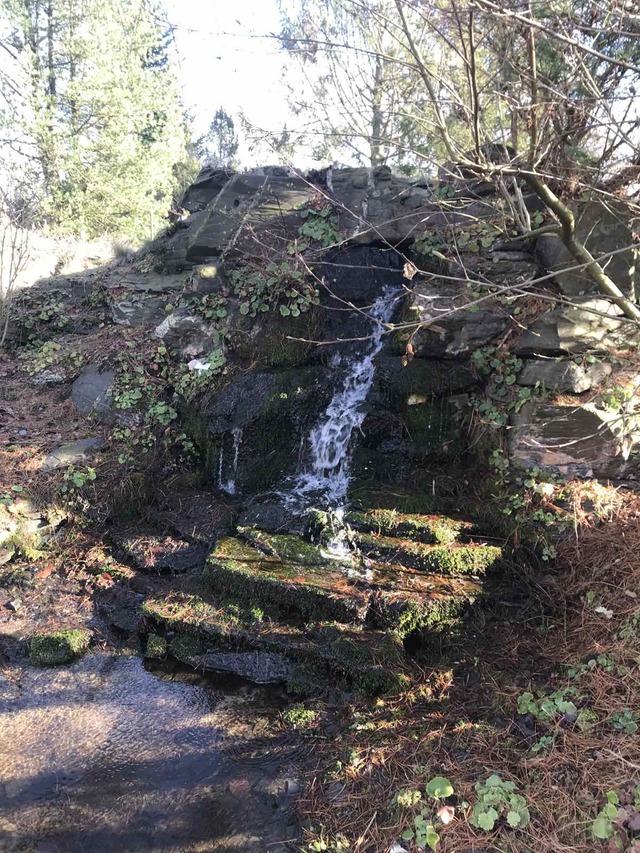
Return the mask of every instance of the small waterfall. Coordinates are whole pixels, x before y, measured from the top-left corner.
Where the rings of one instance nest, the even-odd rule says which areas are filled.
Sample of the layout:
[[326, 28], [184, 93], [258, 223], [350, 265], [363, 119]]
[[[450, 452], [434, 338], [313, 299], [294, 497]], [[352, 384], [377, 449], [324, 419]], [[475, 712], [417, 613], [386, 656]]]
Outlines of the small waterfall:
[[233, 439], [232, 460], [230, 471], [230, 477], [224, 480], [224, 444], [222, 441], [220, 451], [218, 471], [218, 485], [219, 489], [231, 495], [236, 495], [236, 480], [240, 447], [242, 440], [242, 428], [235, 428], [232, 432]]
[[288, 503], [305, 506], [314, 500], [321, 500], [326, 506], [339, 507], [344, 504], [350, 479], [350, 464], [353, 433], [361, 427], [366, 413], [363, 405], [372, 386], [375, 371], [374, 360], [382, 347], [385, 323], [391, 318], [398, 295], [397, 290], [387, 290], [375, 302], [368, 313], [374, 322], [371, 337], [367, 340], [365, 351], [341, 360], [346, 373], [342, 386], [333, 396], [325, 413], [311, 430], [308, 440], [310, 451], [310, 465], [308, 470], [296, 476], [288, 493], [284, 496]]

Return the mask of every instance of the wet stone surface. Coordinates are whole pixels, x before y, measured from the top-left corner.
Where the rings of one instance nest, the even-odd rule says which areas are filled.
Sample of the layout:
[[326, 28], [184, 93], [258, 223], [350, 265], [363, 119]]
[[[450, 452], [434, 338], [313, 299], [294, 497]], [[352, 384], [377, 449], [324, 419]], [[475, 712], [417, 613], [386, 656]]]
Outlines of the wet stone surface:
[[151, 673], [137, 657], [89, 655], [70, 667], [12, 672], [0, 682], [0, 850], [46, 853], [133, 853], [138, 850], [171, 853], [288, 850], [286, 842], [297, 837], [289, 810], [300, 750], [293, 736], [279, 728], [276, 721], [281, 696], [227, 677], [207, 678], [177, 670]]

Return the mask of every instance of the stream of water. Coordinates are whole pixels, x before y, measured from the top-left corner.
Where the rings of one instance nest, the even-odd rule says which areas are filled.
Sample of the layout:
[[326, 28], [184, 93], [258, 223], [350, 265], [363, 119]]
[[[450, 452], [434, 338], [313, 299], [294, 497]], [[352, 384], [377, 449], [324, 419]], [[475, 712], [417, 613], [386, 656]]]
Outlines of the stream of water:
[[297, 475], [285, 496], [288, 502], [300, 506], [308, 506], [313, 503], [338, 509], [344, 505], [351, 476], [350, 468], [353, 435], [360, 429], [366, 415], [365, 402], [371, 389], [375, 374], [375, 359], [382, 347], [386, 324], [391, 320], [398, 296], [397, 289], [387, 289], [376, 301], [367, 313], [372, 320], [372, 332], [363, 347], [357, 348], [353, 356], [339, 358], [337, 366], [343, 368], [345, 376], [342, 385], [334, 394], [325, 412], [311, 431], [308, 439], [309, 461], [305, 471]]

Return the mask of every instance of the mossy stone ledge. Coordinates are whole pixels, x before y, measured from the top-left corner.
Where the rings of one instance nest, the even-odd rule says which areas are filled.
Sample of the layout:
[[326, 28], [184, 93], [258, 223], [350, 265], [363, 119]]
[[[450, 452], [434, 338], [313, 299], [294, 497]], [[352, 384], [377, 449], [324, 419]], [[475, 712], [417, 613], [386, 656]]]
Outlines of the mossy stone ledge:
[[267, 609], [273, 605], [302, 617], [351, 623], [361, 621], [365, 618], [368, 607], [368, 597], [349, 583], [346, 575], [328, 566], [299, 565], [294, 563], [243, 561], [211, 557], [208, 561], [203, 572], [203, 582], [216, 593], [248, 602], [255, 601]]
[[70, 629], [54, 632], [37, 634], [32, 637], [29, 644], [29, 658], [32, 665], [39, 666], [48, 666], [66, 664], [71, 662], [87, 650], [91, 639], [91, 632], [83, 629]]
[[339, 677], [344, 677], [369, 693], [393, 692], [405, 688], [410, 680], [406, 672], [402, 643], [397, 636], [382, 631], [370, 630], [328, 622], [313, 622], [301, 627], [274, 621], [249, 621], [230, 614], [221, 607], [196, 595], [174, 593], [164, 598], [148, 599], [143, 606], [147, 617], [176, 633], [170, 647], [171, 653], [193, 666], [204, 666], [207, 652], [216, 649], [256, 649], [284, 656], [301, 664], [320, 665]]
[[408, 539], [402, 539], [370, 533], [356, 533], [355, 540], [363, 554], [378, 560], [411, 567], [425, 571], [450, 575], [482, 575], [502, 557], [502, 548], [482, 543], [430, 545]]
[[355, 530], [367, 533], [376, 533], [388, 536], [401, 537], [429, 544], [448, 544], [469, 536], [474, 530], [474, 523], [438, 515], [407, 514], [387, 509], [374, 509], [366, 511], [350, 511], [345, 516], [345, 522]]

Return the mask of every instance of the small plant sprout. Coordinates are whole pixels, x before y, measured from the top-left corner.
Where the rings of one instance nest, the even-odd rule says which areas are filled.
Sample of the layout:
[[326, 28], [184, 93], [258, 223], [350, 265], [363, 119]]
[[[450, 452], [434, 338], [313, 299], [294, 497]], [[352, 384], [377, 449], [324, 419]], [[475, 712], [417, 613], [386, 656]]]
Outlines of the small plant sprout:
[[[426, 784], [425, 795], [434, 803], [429, 807], [425, 807], [412, 816], [412, 825], [408, 826], [402, 834], [402, 839], [406, 841], [414, 841], [419, 849], [428, 848], [435, 852], [438, 848], [440, 838], [435, 826], [436, 820], [445, 825], [451, 822], [454, 817], [454, 811], [452, 807], [443, 805], [442, 801], [453, 795], [454, 789], [450, 781], [444, 777], [438, 776], [433, 778]], [[412, 809], [422, 802], [422, 795], [418, 790], [406, 789], [397, 793], [392, 804], [404, 809]]]
[[614, 822], [618, 816], [618, 807], [620, 802], [618, 794], [614, 791], [608, 791], [606, 795], [607, 801], [606, 805], [600, 811], [591, 826], [591, 832], [594, 839], [601, 840], [607, 840], [612, 838], [615, 832]]
[[504, 780], [497, 774], [493, 774], [485, 780], [476, 783], [477, 800], [473, 808], [470, 820], [471, 825], [486, 831], [493, 831], [500, 820], [504, 818], [508, 826], [513, 829], [526, 827], [530, 820], [530, 814], [524, 797], [516, 792], [516, 787], [513, 782]]

